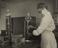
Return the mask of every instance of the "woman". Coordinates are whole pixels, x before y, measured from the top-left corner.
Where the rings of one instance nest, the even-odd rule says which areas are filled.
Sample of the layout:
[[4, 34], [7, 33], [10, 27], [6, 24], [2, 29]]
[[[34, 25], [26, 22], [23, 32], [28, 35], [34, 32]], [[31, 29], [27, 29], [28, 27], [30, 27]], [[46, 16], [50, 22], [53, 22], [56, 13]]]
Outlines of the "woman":
[[38, 3], [38, 11], [41, 15], [42, 13], [43, 18], [42, 16], [41, 22], [39, 27], [38, 25], [38, 28], [35, 30], [33, 30], [33, 35], [36, 36], [37, 36], [41, 34], [41, 48], [57, 48], [57, 45], [54, 33], [53, 32], [54, 28], [55, 30], [55, 26], [54, 21], [51, 14], [46, 8], [44, 3], [40, 3], [39, 5]]

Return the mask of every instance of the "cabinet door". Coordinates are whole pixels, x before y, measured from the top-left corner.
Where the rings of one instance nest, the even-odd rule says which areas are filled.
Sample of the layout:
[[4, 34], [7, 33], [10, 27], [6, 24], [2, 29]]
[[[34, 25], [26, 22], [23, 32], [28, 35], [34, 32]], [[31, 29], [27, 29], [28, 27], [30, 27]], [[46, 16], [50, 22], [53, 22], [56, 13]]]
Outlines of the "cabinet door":
[[24, 17], [16, 17], [12, 18], [12, 23], [13, 21], [12, 26], [13, 30], [13, 34], [17, 35], [22, 34], [23, 34], [24, 30]]
[[54, 14], [54, 19], [55, 25], [58, 25], [58, 14]]

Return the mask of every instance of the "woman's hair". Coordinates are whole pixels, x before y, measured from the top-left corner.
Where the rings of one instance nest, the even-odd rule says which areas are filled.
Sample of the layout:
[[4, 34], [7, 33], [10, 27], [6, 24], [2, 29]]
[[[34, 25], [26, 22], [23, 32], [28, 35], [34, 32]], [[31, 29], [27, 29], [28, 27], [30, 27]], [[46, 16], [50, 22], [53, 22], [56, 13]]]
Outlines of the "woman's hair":
[[37, 5], [37, 9], [44, 8], [48, 9], [47, 8], [47, 7], [45, 3], [38, 3]]

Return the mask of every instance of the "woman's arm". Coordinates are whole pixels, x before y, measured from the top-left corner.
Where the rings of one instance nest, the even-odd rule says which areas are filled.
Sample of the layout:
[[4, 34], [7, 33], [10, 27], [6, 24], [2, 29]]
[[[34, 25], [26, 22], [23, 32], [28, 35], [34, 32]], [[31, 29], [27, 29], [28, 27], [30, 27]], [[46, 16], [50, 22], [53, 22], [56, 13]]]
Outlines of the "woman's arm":
[[48, 15], [43, 17], [39, 27], [35, 30], [33, 31], [33, 35], [37, 36], [41, 34], [43, 32], [45, 31], [43, 30], [47, 30], [46, 29], [49, 25], [51, 22], [51, 18], [52, 20], [51, 16]]

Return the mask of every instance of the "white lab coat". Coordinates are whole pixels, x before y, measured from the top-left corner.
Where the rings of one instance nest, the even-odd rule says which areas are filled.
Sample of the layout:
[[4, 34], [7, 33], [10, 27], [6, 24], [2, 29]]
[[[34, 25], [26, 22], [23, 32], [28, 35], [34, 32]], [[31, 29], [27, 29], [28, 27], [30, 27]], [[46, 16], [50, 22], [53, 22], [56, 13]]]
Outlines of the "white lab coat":
[[54, 33], [52, 32], [55, 28], [55, 25], [52, 17], [49, 11], [44, 8], [44, 10], [42, 10], [42, 13], [44, 16], [41, 21], [40, 25], [37, 29], [33, 31], [33, 35], [37, 36], [41, 34], [41, 48], [57, 48], [57, 45]]

